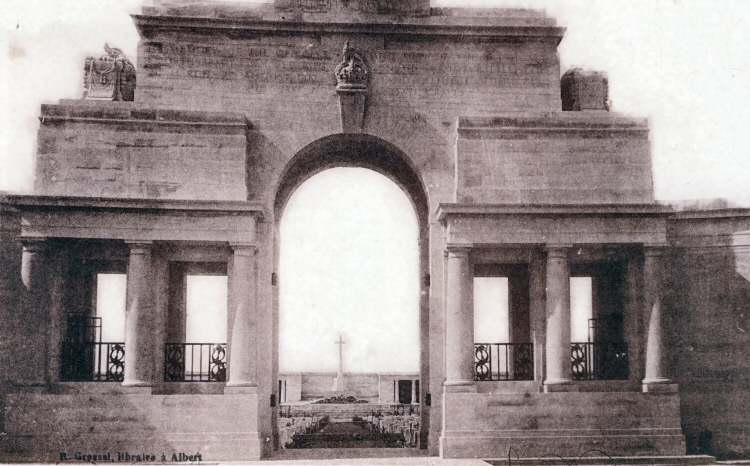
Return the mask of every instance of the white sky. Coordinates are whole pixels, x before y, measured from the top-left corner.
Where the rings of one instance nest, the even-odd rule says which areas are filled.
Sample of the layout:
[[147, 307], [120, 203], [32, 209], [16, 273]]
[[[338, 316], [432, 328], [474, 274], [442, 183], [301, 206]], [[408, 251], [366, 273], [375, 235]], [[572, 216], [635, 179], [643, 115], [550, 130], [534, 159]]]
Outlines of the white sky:
[[[650, 118], [656, 196], [663, 200], [723, 197], [750, 206], [750, 140], [744, 137], [750, 116], [750, 1], [744, 0], [531, 0], [434, 0], [434, 6], [517, 6], [546, 9], [568, 31], [559, 49], [563, 71], [575, 65], [608, 72], [611, 96], [614, 111]], [[410, 205], [394, 193], [395, 186], [364, 173], [350, 173], [333, 181], [324, 173], [299, 188], [288, 206], [283, 233], [290, 248], [282, 250], [281, 285], [301, 294], [282, 297], [282, 306], [295, 312], [281, 315], [282, 369], [305, 369], [314, 361], [317, 369], [335, 370], [336, 336], [340, 330], [350, 343], [346, 346], [346, 370], [416, 370], [418, 349], [416, 318], [405, 295], [414, 300], [416, 285], [402, 296], [386, 281], [416, 268], [416, 250], [393, 250], [384, 245], [388, 237], [405, 246], [415, 219]], [[124, 50], [134, 60], [138, 37], [128, 13], [137, 12], [143, 0], [1, 0], [0, 5], [0, 190], [30, 191], [33, 178], [33, 160], [40, 103], [81, 96], [83, 58], [101, 53], [105, 41]], [[372, 319], [391, 322], [388, 342], [372, 338]], [[331, 232], [347, 232], [338, 238], [340, 250], [333, 250], [315, 240], [332, 239]], [[305, 273], [284, 273], [285, 261]], [[387, 347], [391, 353], [377, 354], [375, 346]], [[327, 290], [320, 296], [311, 294], [315, 289]], [[366, 258], [347, 254], [366, 252]], [[405, 274], [403, 285], [413, 280]], [[302, 326], [300, 314], [308, 315]]]
[[475, 313], [474, 318], [474, 341], [478, 343], [491, 343], [510, 342], [509, 337], [509, 286], [507, 277], [475, 277], [473, 281], [473, 297]]
[[358, 168], [336, 168], [319, 173], [300, 185], [293, 194], [282, 215], [280, 227], [281, 242], [279, 272], [280, 310], [279, 323], [280, 371], [318, 370], [336, 371], [338, 362], [338, 346], [333, 344], [340, 332], [344, 338], [344, 370], [348, 372], [419, 371], [419, 288], [417, 219], [411, 204], [405, 193], [387, 177], [370, 170]]

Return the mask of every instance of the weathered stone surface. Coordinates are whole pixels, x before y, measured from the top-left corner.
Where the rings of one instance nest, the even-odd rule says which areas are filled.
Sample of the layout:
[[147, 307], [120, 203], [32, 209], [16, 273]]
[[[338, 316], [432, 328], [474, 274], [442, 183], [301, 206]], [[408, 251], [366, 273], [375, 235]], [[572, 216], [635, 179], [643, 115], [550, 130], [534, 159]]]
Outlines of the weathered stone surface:
[[21, 331], [25, 330], [24, 322], [18, 319], [16, 313], [21, 287], [20, 275], [21, 269], [21, 244], [19, 240], [21, 226], [20, 215], [16, 209], [2, 204], [2, 196], [0, 196], [0, 319], [2, 331], [0, 338], [0, 387], [11, 381], [21, 381], [27, 377], [27, 369], [17, 363], [17, 351], [21, 348], [33, 355], [37, 353], [32, 346], [39, 341], [35, 339], [24, 341]]
[[22, 210], [23, 226], [20, 233], [25, 236], [41, 237], [158, 241], [207, 241], [238, 242], [252, 244], [256, 241], [254, 225], [257, 219], [262, 218], [262, 209], [254, 204], [242, 202], [190, 202], [146, 200], [72, 198], [64, 199], [39, 196], [17, 198], [14, 202]]
[[607, 75], [603, 72], [585, 71], [579, 68], [575, 68], [564, 73], [561, 79], [561, 87], [562, 109], [564, 111], [601, 110], [608, 111], [610, 106], [609, 102], [608, 81]]
[[246, 144], [244, 116], [231, 114], [151, 109], [137, 105], [99, 102], [95, 105], [79, 105], [73, 101], [57, 105], [43, 105], [39, 135], [39, 154], [37, 158], [35, 189], [38, 194], [62, 196], [84, 196], [138, 198], [215, 200], [227, 199], [246, 200], [245, 174]]
[[257, 430], [257, 395], [195, 395], [97, 394], [89, 392], [81, 394], [12, 394], [7, 396], [6, 412], [7, 434], [3, 439], [3, 461], [60, 462], [60, 452], [68, 453], [71, 460], [76, 452], [95, 453], [120, 452], [153, 454], [158, 457], [150, 462], [161, 462], [161, 453], [171, 462], [173, 453], [201, 454], [202, 461], [221, 461], [238, 457], [260, 459], [260, 442]]
[[684, 439], [681, 432], [679, 395], [673, 394], [644, 394], [629, 392], [589, 393], [526, 393], [510, 394], [479, 394], [456, 393], [444, 395], [449, 398], [449, 408], [445, 414], [445, 425], [441, 438], [441, 451], [451, 457], [504, 458], [511, 454], [520, 457], [542, 457], [551, 456], [580, 457], [593, 448], [611, 455], [684, 455]]
[[480, 119], [459, 119], [456, 153], [456, 202], [531, 204], [641, 204], [654, 202], [651, 176], [651, 163], [647, 127], [643, 121], [611, 116], [560, 115], [525, 115]]
[[345, 0], [274, 0], [274, 6], [277, 10], [300, 13], [321, 13], [354, 12], [374, 14], [417, 15], [428, 15], [430, 11], [430, 0], [355, 0], [351, 1]]

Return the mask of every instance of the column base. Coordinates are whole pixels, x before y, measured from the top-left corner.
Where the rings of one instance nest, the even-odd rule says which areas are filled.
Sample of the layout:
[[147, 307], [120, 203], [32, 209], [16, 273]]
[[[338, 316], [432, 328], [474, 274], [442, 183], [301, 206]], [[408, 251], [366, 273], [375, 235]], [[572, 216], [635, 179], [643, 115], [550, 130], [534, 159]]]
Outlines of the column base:
[[573, 383], [571, 379], [550, 379], [543, 382], [544, 393], [563, 392], [571, 392], [578, 391], [578, 387]]
[[443, 383], [444, 391], [448, 393], [472, 393], [477, 391], [476, 384], [474, 380], [453, 380], [451, 381], [446, 381]]
[[673, 383], [668, 379], [644, 379], [642, 382], [642, 393], [678, 393], [679, 389], [678, 384]]
[[122, 382], [121, 387], [122, 391], [126, 393], [135, 394], [152, 394], [153, 384], [151, 383], [139, 381], [137, 382]]
[[135, 380], [126, 380], [122, 382], [122, 386], [129, 387], [149, 387], [153, 386], [153, 383], [149, 381]]
[[232, 383], [230, 382], [225, 385], [224, 390], [224, 394], [258, 394], [258, 388], [257, 384], [248, 382], [249, 383]]

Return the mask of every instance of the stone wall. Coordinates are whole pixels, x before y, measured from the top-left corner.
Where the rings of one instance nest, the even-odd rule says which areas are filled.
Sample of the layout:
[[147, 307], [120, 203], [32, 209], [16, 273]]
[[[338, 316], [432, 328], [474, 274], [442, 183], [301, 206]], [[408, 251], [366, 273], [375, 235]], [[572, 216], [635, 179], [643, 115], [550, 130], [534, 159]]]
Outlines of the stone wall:
[[532, 204], [600, 204], [604, 203], [637, 204], [654, 202], [651, 172], [651, 160], [646, 121], [619, 117], [605, 112], [562, 112], [555, 115], [533, 115], [498, 117], [489, 119], [460, 118], [456, 154], [456, 198], [457, 202]]
[[[319, 139], [342, 131], [334, 71], [342, 59], [342, 48], [347, 40], [365, 57], [371, 68], [363, 131], [382, 139], [402, 150], [419, 173], [429, 193], [431, 210], [440, 202], [453, 200], [453, 156], [456, 120], [459, 115], [491, 115], [498, 112], [555, 111], [560, 110], [559, 65], [555, 49], [563, 31], [551, 20], [534, 11], [476, 18], [466, 11], [444, 12], [437, 17], [413, 18], [403, 34], [387, 23], [366, 24], [348, 17], [336, 20], [353, 20], [349, 27], [305, 16], [316, 25], [311, 29], [291, 25], [283, 13], [246, 9], [244, 20], [240, 11], [162, 7], [147, 9], [149, 15], [135, 19], [143, 37], [139, 49], [137, 103], [166, 108], [183, 108], [188, 101], [193, 108], [211, 111], [232, 111], [244, 114], [250, 123], [248, 173], [249, 199], [271, 201], [289, 160], [307, 145]], [[215, 35], [205, 34], [199, 29], [208, 23], [216, 27]], [[233, 35], [221, 32], [231, 26]], [[179, 33], [169, 26], [180, 25]]]
[[212, 114], [204, 112], [155, 110], [129, 103], [78, 101], [66, 101], [59, 105], [43, 105], [41, 111], [35, 184], [35, 193], [41, 195], [210, 200], [246, 200], [245, 171], [246, 149], [246, 123], [243, 116], [222, 113]]
[[[382, 403], [395, 403], [393, 392], [393, 382], [400, 380], [419, 380], [419, 373], [345, 373], [344, 377], [345, 381], [345, 394], [350, 394], [368, 401]], [[279, 380], [286, 382], [286, 402], [291, 403], [306, 400], [325, 398], [331, 396], [336, 373], [313, 373], [303, 372], [301, 373], [279, 373]]]
[[[19, 215], [15, 209], [2, 204], [2, 196], [0, 196], [0, 320], [3, 330], [0, 336], [0, 397], [2, 397], [4, 385], [9, 381], [15, 381], [21, 375], [17, 373], [23, 367], [14, 360], [16, 353], [14, 349], [18, 347], [19, 341], [15, 339], [17, 334], [16, 328], [22, 324], [16, 313], [20, 289], [21, 251], [21, 245], [17, 238], [20, 234], [21, 224]], [[0, 424], [2, 421], [2, 415], [0, 411]]]
[[685, 444], [680, 428], [679, 396], [673, 393], [645, 394], [636, 392], [526, 393], [507, 394], [451, 393], [444, 395], [447, 399], [441, 443], [441, 451], [453, 457], [503, 458], [510, 456], [527, 457], [582, 457], [593, 449], [611, 456], [632, 455], [684, 455]]
[[671, 266], [667, 274], [667, 293], [670, 360], [672, 377], [680, 385], [682, 420], [690, 452], [714, 454], [727, 457], [750, 454], [750, 430], [747, 423], [750, 418], [750, 288], [750, 211], [738, 209], [680, 213], [670, 222], [668, 232], [671, 245]]
[[[111, 453], [113, 457], [119, 452], [152, 454], [157, 457], [152, 462], [161, 461], [161, 453], [171, 463], [173, 454], [201, 455], [201, 461], [224, 461], [238, 458], [259, 459], [260, 448], [257, 430], [257, 395], [159, 395], [128, 393], [89, 393], [83, 394], [11, 394], [7, 396], [6, 412], [8, 432], [0, 441], [0, 461], [18, 461], [59, 462], [59, 452], [65, 452], [70, 460], [77, 453]], [[124, 464], [138, 461], [116, 461]]]

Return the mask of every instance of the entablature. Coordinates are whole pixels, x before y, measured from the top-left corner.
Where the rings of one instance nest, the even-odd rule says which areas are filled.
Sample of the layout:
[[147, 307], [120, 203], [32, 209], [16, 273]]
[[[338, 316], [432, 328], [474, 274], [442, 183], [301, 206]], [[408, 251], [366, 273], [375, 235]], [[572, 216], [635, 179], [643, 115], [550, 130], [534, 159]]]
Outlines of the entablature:
[[457, 245], [461, 244], [474, 247], [504, 244], [526, 245], [531, 244], [666, 244], [666, 220], [672, 209], [656, 204], [626, 205], [531, 205], [444, 203], [437, 208], [436, 217], [446, 228], [448, 244]]
[[21, 239], [43, 238], [115, 239], [133, 241], [164, 241], [254, 243], [256, 224], [263, 220], [264, 210], [258, 203], [239, 201], [198, 201], [69, 197], [26, 195], [10, 195], [0, 199], [1, 203], [14, 206], [21, 215]]

